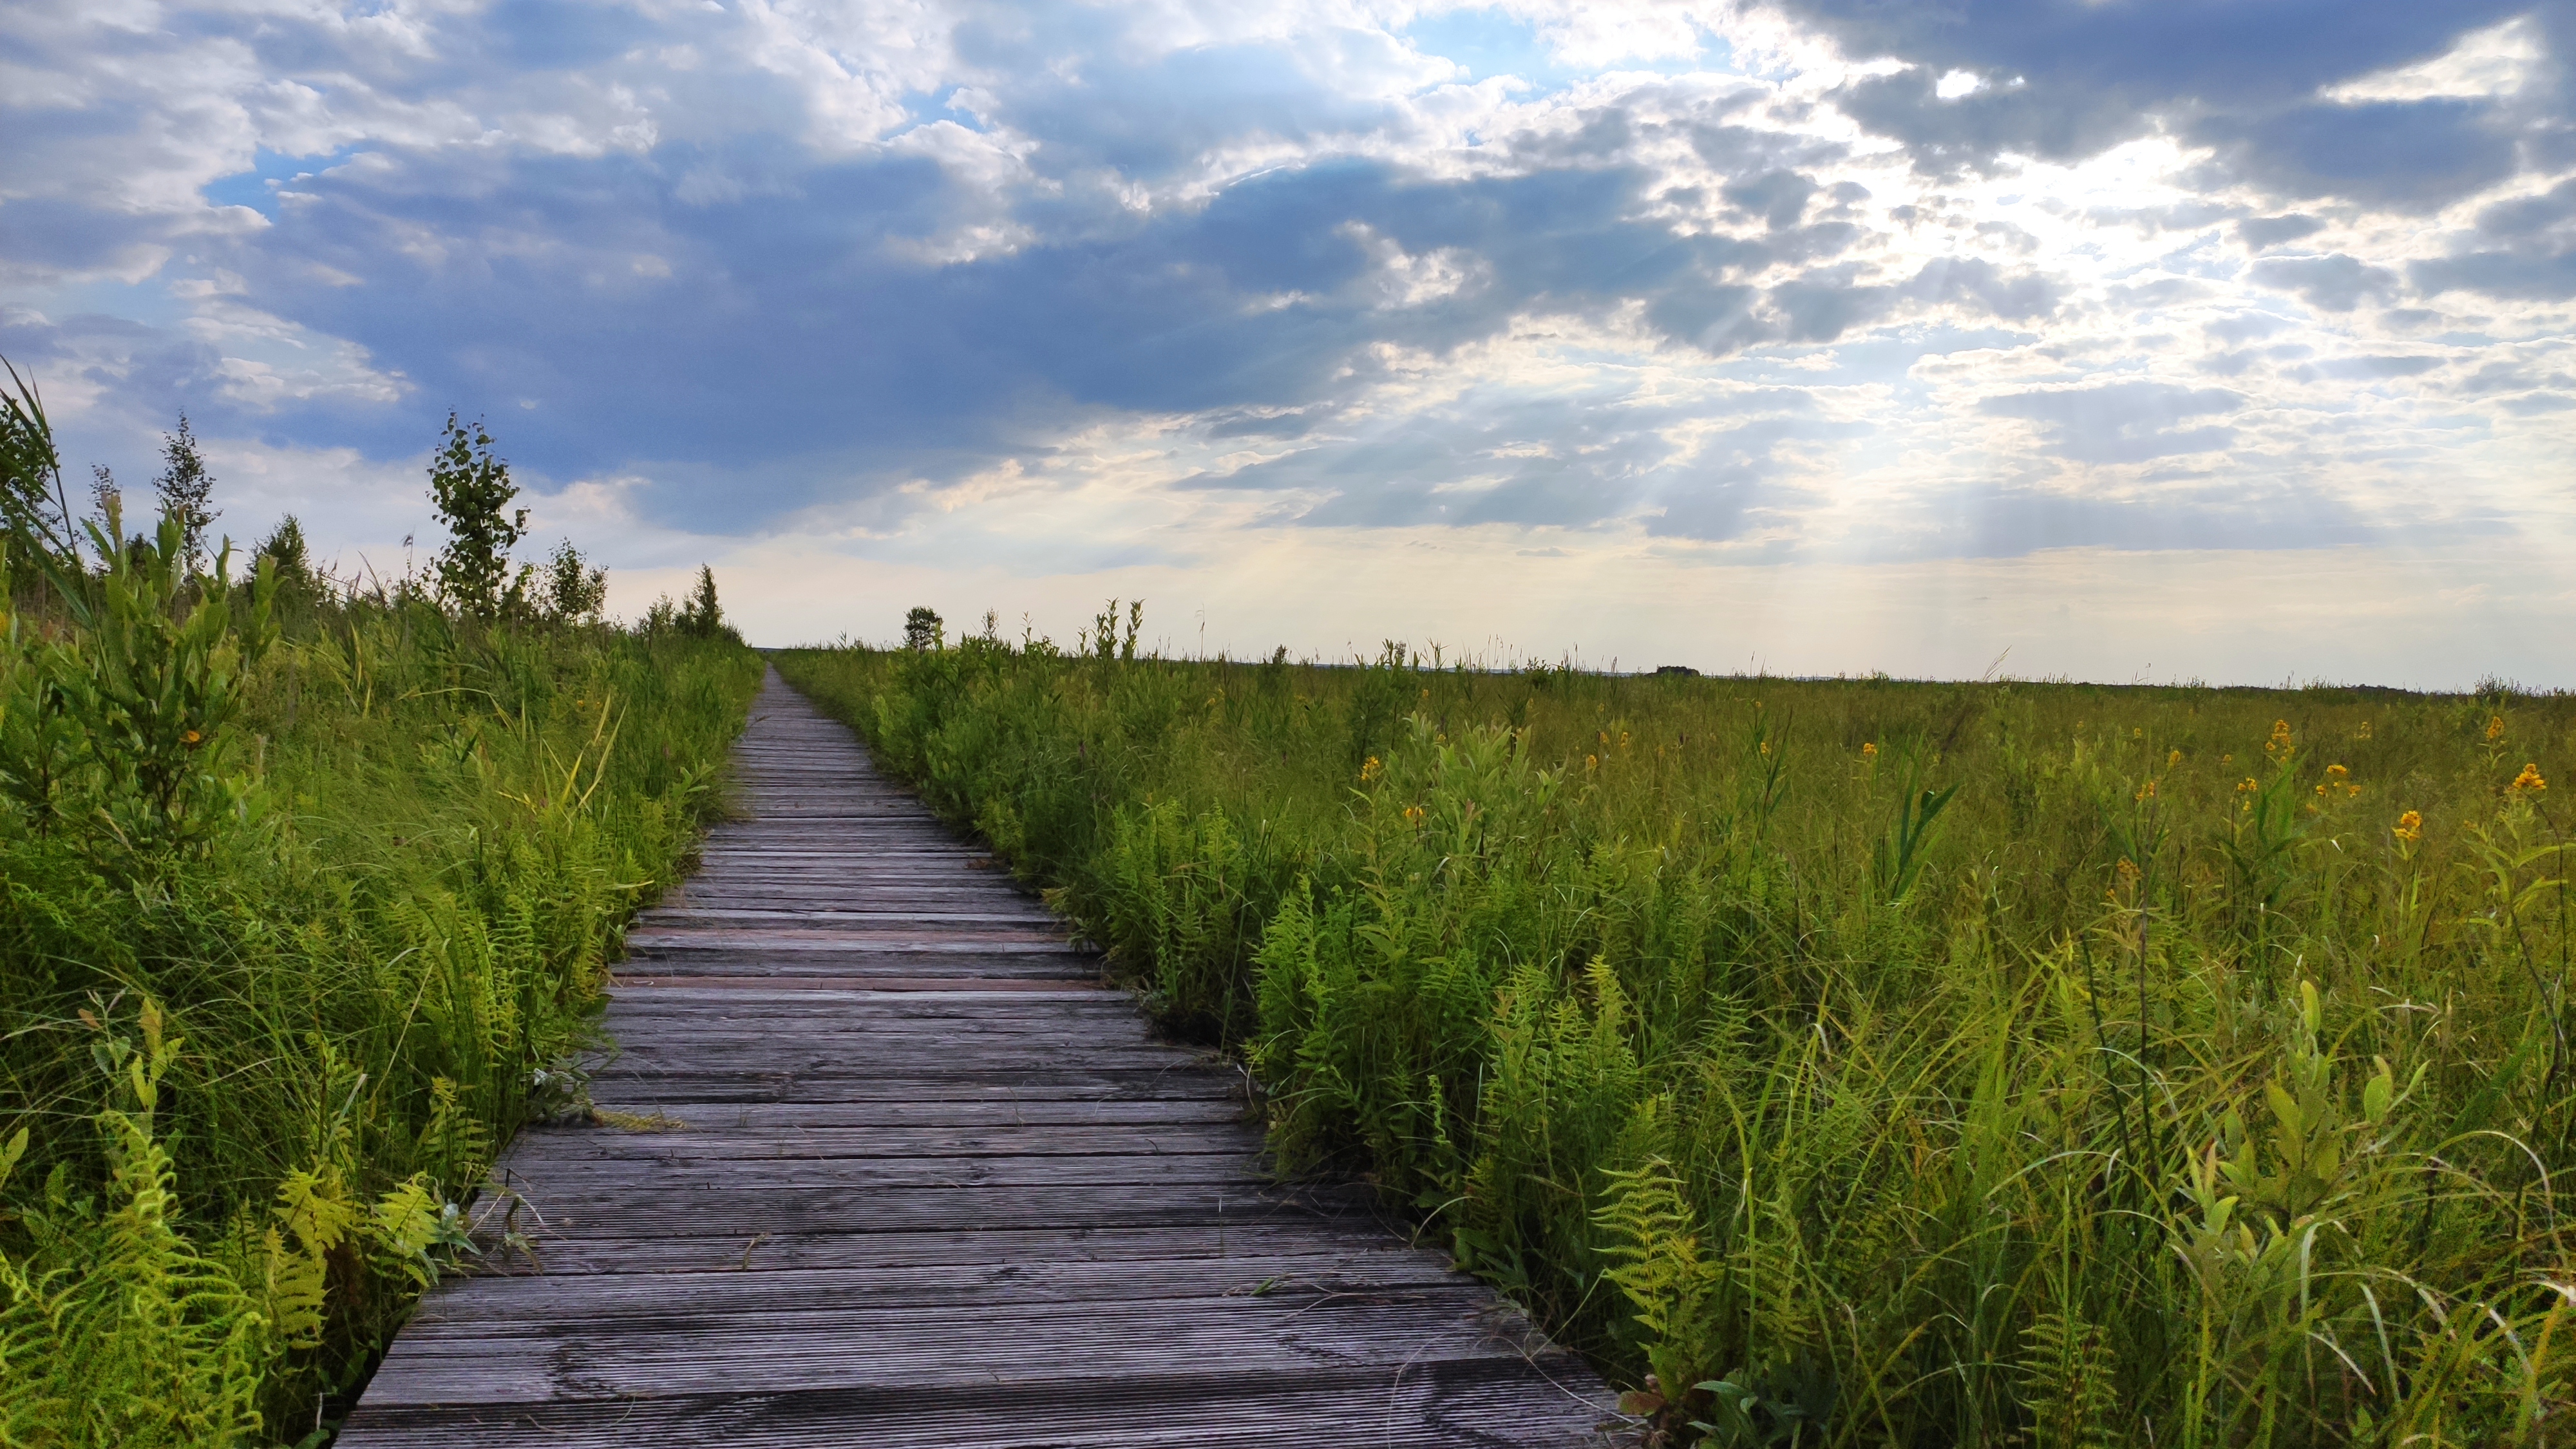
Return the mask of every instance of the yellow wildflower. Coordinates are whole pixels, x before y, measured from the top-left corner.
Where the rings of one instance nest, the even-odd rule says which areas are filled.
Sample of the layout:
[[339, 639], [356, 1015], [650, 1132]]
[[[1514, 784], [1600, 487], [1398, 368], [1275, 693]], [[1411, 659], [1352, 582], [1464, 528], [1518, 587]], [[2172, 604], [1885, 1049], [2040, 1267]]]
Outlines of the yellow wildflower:
[[1586, 770], [1597, 770], [1599, 766], [1599, 756], [1592, 754], [1586, 754]]
[[2485, 740], [2491, 744], [2502, 742], [2506, 732], [2505, 724], [2500, 715], [2492, 715], [2485, 730]]
[[195, 747], [201, 742], [202, 736], [197, 730], [192, 729], [184, 732], [181, 738], [183, 744], [190, 747]]
[[2327, 767], [2325, 773], [2330, 781], [2340, 782], [2348, 776], [2349, 772], [2347, 767], [2339, 763], [2334, 763]]
[[2260, 787], [2259, 782], [2251, 776], [2241, 781], [2236, 789], [2239, 794], [2250, 794], [2259, 791]]
[[1865, 742], [1861, 747], [1860, 753], [1864, 759], [1874, 761], [1879, 752], [1878, 747], [1874, 742]]
[[1379, 758], [1373, 755], [1366, 759], [1360, 772], [1360, 780], [1365, 783], [1372, 780], [1382, 773], [1383, 765]]
[[2538, 771], [2535, 763], [2527, 763], [2512, 782], [2509, 788], [2516, 791], [2526, 791], [2536, 794], [2546, 790], [2548, 784]]
[[2170, 769], [2179, 764], [2183, 757], [2183, 752], [2177, 748], [2169, 750], [2166, 766]]
[[2399, 841], [2411, 844], [2420, 839], [2423, 822], [2420, 812], [2411, 809], [2402, 813], [2391, 832]]
[[2156, 798], [2157, 792], [2157, 782], [2153, 778], [2146, 780], [2133, 797], [2136, 802], [2144, 802]]
[[1427, 811], [1420, 806], [1408, 806], [1401, 812], [1404, 819], [1409, 823], [1419, 825], [1427, 816]]

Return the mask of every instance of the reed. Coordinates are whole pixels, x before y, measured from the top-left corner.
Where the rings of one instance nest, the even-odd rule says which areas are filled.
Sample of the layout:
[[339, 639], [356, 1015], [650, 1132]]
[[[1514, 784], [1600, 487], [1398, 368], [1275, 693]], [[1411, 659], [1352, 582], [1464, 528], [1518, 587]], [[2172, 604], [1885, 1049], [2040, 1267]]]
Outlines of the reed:
[[[471, 1252], [467, 1215], [495, 1151], [531, 1116], [583, 1109], [579, 1056], [594, 1044], [605, 973], [631, 911], [676, 874], [719, 798], [720, 765], [763, 666], [727, 632], [627, 632], [574, 618], [473, 623], [412, 587], [364, 590], [281, 570], [282, 552], [245, 577], [229, 557], [192, 571], [182, 519], [127, 541], [113, 512], [84, 555], [17, 508], [17, 610], [0, 625], [0, 1445], [101, 1446], [320, 1444], [420, 1290]], [[30, 389], [14, 455], [50, 456]]]
[[789, 680], [862, 730], [878, 757], [1048, 890], [1175, 1031], [1232, 1044], [1267, 1088], [1270, 1140], [1285, 1171], [1356, 1176], [1635, 1388], [1628, 1403], [1666, 1443], [2256, 1446], [2558, 1443], [2568, 1403], [2570, 1065], [2565, 811], [2549, 789], [2576, 760], [2576, 698], [2527, 694], [1613, 677], [1576, 671], [1431, 669], [1401, 649], [1343, 668], [1136, 658], [1107, 626], [1074, 654], [982, 636], [946, 648], [797, 650], [778, 660]]

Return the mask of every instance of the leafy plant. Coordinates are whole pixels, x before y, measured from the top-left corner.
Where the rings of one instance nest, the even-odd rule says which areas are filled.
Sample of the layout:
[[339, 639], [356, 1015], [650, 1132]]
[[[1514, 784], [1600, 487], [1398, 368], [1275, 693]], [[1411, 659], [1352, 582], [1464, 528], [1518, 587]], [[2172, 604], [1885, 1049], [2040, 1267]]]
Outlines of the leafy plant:
[[65, 605], [79, 632], [72, 643], [44, 652], [34, 673], [38, 713], [59, 701], [59, 714], [77, 728], [100, 785], [95, 808], [102, 842], [141, 852], [203, 847], [224, 820], [256, 808], [249, 785], [225, 769], [238, 744], [231, 727], [244, 705], [244, 680], [274, 642], [275, 563], [265, 560], [260, 574], [246, 584], [231, 579], [229, 544], [217, 556], [210, 574], [193, 583], [185, 576], [186, 522], [177, 512], [164, 512], [156, 537], [115, 548], [122, 516], [114, 509], [91, 536], [106, 560], [96, 590], [66, 588]]
[[[179, 414], [176, 433], [164, 434], [164, 469], [153, 480], [162, 515], [175, 519], [181, 531], [181, 547], [177, 562], [183, 574], [194, 574], [205, 551], [207, 531], [220, 513], [211, 503], [215, 481], [202, 456], [185, 411]], [[102, 483], [112, 495], [112, 486], [102, 473]]]
[[1936, 789], [1923, 787], [1910, 775], [1899, 793], [1897, 815], [1886, 837], [1877, 844], [1875, 861], [1884, 899], [1899, 904], [1910, 894], [1922, 870], [1932, 829], [1961, 786], [1956, 784]]
[[561, 543], [546, 567], [542, 592], [542, 613], [548, 621], [561, 624], [597, 624], [605, 608], [607, 587], [605, 569], [590, 566], [568, 538]]
[[697, 580], [679, 615], [679, 625], [684, 631], [700, 637], [715, 637], [725, 626], [711, 567], [702, 564]]
[[1113, 604], [1072, 648], [980, 638], [941, 651], [787, 650], [780, 671], [868, 736], [880, 759], [1043, 887], [1179, 1028], [1225, 1032], [1258, 1080], [1283, 1171], [1354, 1176], [1604, 1365], [1667, 1438], [1739, 1445], [2169, 1444], [2221, 1449], [2553, 1443], [2576, 1398], [2564, 1223], [2576, 1174], [2566, 994], [2576, 935], [2554, 786], [2576, 768], [2576, 694], [2489, 701], [2371, 691], [1604, 677], [1569, 667], [1457, 669], [1393, 648], [1358, 669], [1128, 656]]
[[510, 507], [518, 492], [505, 463], [494, 451], [494, 441], [479, 423], [469, 431], [451, 412], [430, 468], [430, 495], [435, 514], [449, 535], [433, 566], [437, 592], [448, 607], [472, 619], [497, 619], [512, 603], [512, 552], [525, 534], [528, 510]]
[[[763, 666], [733, 639], [553, 626], [511, 610], [465, 618], [403, 585], [357, 590], [313, 570], [293, 608], [278, 608], [302, 535], [282, 523], [245, 580], [226, 546], [192, 579], [178, 517], [127, 540], [119, 507], [75, 543], [59, 517], [10, 494], [15, 605], [0, 633], [0, 1309], [0, 1443], [74, 1446], [271, 1444], [319, 1435], [418, 1291], [468, 1249], [465, 1207], [498, 1145], [529, 1115], [566, 1106], [622, 922], [675, 870], [714, 803], [712, 782]], [[22, 385], [13, 464], [57, 481], [40, 402]]]
[[927, 606], [914, 606], [907, 613], [903, 633], [903, 647], [916, 651], [935, 650], [944, 646], [944, 631], [942, 618]]

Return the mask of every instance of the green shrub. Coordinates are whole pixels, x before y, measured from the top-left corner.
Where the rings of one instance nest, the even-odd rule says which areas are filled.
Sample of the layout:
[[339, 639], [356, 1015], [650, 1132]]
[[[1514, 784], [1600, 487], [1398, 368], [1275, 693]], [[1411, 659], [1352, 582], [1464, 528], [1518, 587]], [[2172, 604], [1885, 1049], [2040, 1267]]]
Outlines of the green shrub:
[[[305, 574], [289, 610], [275, 607], [297, 540], [266, 549], [252, 581], [233, 578], [228, 548], [192, 576], [183, 519], [166, 514], [152, 537], [122, 541], [115, 513], [75, 552], [46, 515], [8, 505], [24, 570], [0, 644], [0, 1444], [58, 1446], [290, 1444], [329, 1428], [422, 1288], [470, 1245], [465, 1223], [494, 1152], [532, 1115], [578, 1109], [607, 969], [629, 914], [677, 872], [712, 810], [722, 761], [763, 668], [736, 639], [449, 614], [409, 588], [361, 596]], [[29, 392], [0, 447], [13, 472], [51, 478], [50, 438]]]
[[1615, 1373], [1667, 1438], [1729, 1444], [2544, 1444], [2571, 1407], [2570, 1276], [2562, 1233], [2575, 1127], [2565, 815], [2548, 788], [2576, 763], [2576, 697], [1670, 678], [1437, 670], [1393, 647], [1362, 668], [1127, 658], [1110, 610], [1075, 655], [981, 638], [938, 651], [796, 650], [778, 666], [1057, 900], [1174, 1024], [1234, 1040], [1268, 1092], [1271, 1140], [1285, 1171], [1359, 1174]]

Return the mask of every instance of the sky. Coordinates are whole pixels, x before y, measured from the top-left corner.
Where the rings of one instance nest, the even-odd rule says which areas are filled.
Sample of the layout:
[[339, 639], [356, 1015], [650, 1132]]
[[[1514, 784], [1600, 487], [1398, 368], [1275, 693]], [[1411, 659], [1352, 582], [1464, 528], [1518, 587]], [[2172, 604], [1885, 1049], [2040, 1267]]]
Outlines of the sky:
[[632, 615], [709, 563], [731, 615], [758, 644], [894, 638], [910, 605], [1068, 640], [1108, 598], [1147, 600], [1146, 638], [1173, 651], [1350, 659], [1393, 639], [1475, 663], [2161, 682], [2576, 686], [2576, 0], [1809, 0], [1024, 4], [891, 0], [13, 1], [0, 9], [0, 353], [42, 387], [76, 484], [98, 463], [138, 491], [183, 408], [218, 478], [219, 530], [253, 540], [289, 511], [345, 574], [399, 575], [436, 548], [424, 467], [449, 411], [484, 419], [527, 494], [533, 558], [567, 537], [610, 569], [611, 608]]

